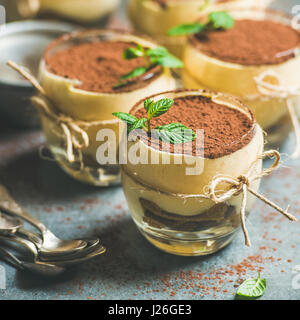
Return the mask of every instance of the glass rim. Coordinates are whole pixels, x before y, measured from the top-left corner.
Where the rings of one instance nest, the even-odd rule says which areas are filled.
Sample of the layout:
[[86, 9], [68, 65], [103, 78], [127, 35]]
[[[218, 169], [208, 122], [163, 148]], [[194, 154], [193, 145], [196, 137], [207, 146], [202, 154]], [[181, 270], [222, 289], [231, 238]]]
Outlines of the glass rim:
[[[212, 101], [218, 104], [223, 105], [229, 108], [234, 108], [245, 114], [251, 121], [252, 125], [250, 129], [244, 135], [237, 139], [233, 143], [229, 145], [225, 145], [225, 147], [229, 147], [239, 143], [246, 139], [249, 135], [255, 135], [258, 125], [254, 116], [253, 112], [240, 100], [232, 95], [224, 93], [217, 92], [212, 90], [200, 89], [175, 89], [154, 94], [150, 96], [144, 98], [139, 101], [130, 109], [129, 114], [135, 114], [139, 109], [144, 108], [144, 102], [146, 99], [165, 98], [167, 96], [174, 99], [183, 97], [194, 96], [201, 96], [211, 98]], [[146, 145], [145, 141], [143, 139], [139, 139], [142, 143]], [[159, 152], [165, 152], [165, 151], [154, 148]], [[153, 145], [148, 147], [153, 148]], [[238, 148], [235, 152], [239, 150]], [[224, 99], [222, 102], [222, 98]]]
[[[107, 37], [107, 41], [108, 40], [114, 37], [120, 37], [120, 38], [124, 37], [123, 41], [129, 40], [128, 37], [132, 37], [130, 41], [138, 43], [138, 40], [146, 42], [150, 45], [154, 47], [159, 45], [154, 39], [146, 35], [136, 32], [132, 32], [127, 30], [115, 28], [106, 28], [108, 29], [98, 28], [100, 29], [94, 28], [96, 29], [81, 30], [81, 29], [64, 34], [51, 42], [49, 44], [46, 48], [42, 58], [43, 61], [45, 61], [45, 58], [54, 53], [53, 50], [57, 49], [59, 51], [58, 47], [69, 44], [72, 45], [76, 44], [76, 40], [79, 43], [83, 43], [87, 42], [92, 41], [102, 36]], [[102, 41], [106, 39], [101, 40], [97, 40]]]

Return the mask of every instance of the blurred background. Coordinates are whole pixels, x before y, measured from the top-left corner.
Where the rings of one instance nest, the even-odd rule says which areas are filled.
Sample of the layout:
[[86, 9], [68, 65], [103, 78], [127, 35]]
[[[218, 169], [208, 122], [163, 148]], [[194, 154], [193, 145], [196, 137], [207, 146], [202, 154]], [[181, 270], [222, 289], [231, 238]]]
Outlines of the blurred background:
[[[4, 6], [6, 13], [6, 24], [1, 26], [1, 10], [0, 13], [0, 121], [4, 119], [8, 125], [22, 127], [38, 127], [39, 122], [29, 100], [33, 93], [33, 88], [15, 72], [6, 66], [6, 60], [13, 60], [31, 71], [36, 77], [40, 60], [45, 48], [49, 42], [65, 33], [82, 28], [103, 28], [105, 27], [131, 30], [130, 23], [127, 16], [127, 9], [128, 0], [0, 0], [0, 6]], [[288, 13], [292, 13], [292, 9], [296, 4], [300, 5], [300, 0], [274, 0], [272, 4], [273, 8], [282, 10]]]

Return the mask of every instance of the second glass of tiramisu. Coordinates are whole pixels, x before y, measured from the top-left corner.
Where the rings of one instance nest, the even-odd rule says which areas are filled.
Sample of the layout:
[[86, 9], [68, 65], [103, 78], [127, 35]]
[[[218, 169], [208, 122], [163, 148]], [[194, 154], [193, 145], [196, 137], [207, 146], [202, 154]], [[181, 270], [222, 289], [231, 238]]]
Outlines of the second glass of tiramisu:
[[[66, 35], [51, 43], [45, 53], [40, 68], [40, 83], [50, 103], [46, 106], [36, 100], [36, 104], [39, 108], [43, 127], [47, 140], [48, 147], [61, 167], [75, 179], [92, 185], [105, 186], [119, 183], [119, 170], [117, 156], [117, 151], [121, 127], [111, 112], [128, 112], [132, 105], [144, 97], [165, 90], [174, 89], [176, 84], [171, 75], [169, 66], [181, 67], [181, 62], [173, 56], [168, 54], [167, 50], [150, 41], [126, 32], [107, 30], [90, 30]], [[112, 152], [114, 157], [108, 158]]]

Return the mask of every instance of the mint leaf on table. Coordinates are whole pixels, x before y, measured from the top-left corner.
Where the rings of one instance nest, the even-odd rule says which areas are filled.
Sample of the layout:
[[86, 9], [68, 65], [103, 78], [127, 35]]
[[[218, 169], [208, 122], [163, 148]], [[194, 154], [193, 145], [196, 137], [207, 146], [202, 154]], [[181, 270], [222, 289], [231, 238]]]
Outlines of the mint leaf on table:
[[260, 277], [260, 274], [258, 274], [258, 278], [252, 278], [247, 280], [242, 283], [238, 289], [237, 294], [236, 292], [237, 297], [252, 299], [255, 299], [261, 297], [264, 293], [266, 289], [266, 279]]
[[204, 24], [198, 23], [195, 23], [191, 24], [185, 24], [177, 26], [171, 29], [167, 32], [167, 35], [172, 36], [178, 36], [194, 34], [198, 33], [204, 30], [205, 26]]
[[233, 18], [229, 13], [225, 12], [211, 12], [209, 15], [209, 22], [213, 27], [215, 29], [229, 29], [233, 27], [235, 23]]
[[179, 143], [183, 143], [192, 142], [196, 137], [196, 135], [193, 130], [180, 123], [172, 123], [170, 124], [164, 125], [156, 127], [157, 133], [160, 140], [164, 142], [173, 143], [171, 144]]

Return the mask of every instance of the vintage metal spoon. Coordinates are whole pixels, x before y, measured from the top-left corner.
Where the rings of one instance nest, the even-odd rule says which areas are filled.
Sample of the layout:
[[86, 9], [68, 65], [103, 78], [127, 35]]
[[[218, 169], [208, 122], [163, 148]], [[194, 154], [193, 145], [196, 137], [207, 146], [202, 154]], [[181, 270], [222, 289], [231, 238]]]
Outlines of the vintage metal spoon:
[[42, 223], [38, 220], [33, 217], [19, 205], [16, 202], [9, 193], [7, 189], [2, 185], [0, 185], [0, 209], [8, 212], [18, 217], [23, 219], [31, 224], [37, 228], [41, 232], [43, 240], [43, 244], [39, 251], [55, 254], [65, 254], [68, 252], [72, 252], [80, 250], [87, 245], [86, 241], [80, 240], [62, 240], [58, 238]]
[[[13, 241], [26, 246], [33, 254], [36, 260], [38, 258], [42, 261], [62, 261], [67, 260], [68, 265], [72, 259], [76, 259], [83, 258], [88, 255], [89, 255], [103, 247], [100, 243], [100, 239], [98, 238], [92, 239], [91, 237], [83, 240], [87, 242], [87, 246], [81, 250], [73, 252], [67, 253], [64, 255], [57, 255], [46, 253], [40, 255], [40, 249], [42, 245], [42, 240], [39, 235], [35, 233], [22, 228], [23, 224], [23, 221], [4, 213], [0, 213], [0, 240], [6, 240]], [[1, 235], [5, 236], [7, 237], [1, 237]]]
[[81, 250], [64, 254], [65, 255], [46, 254], [45, 252], [41, 253], [39, 250], [40, 246], [37, 235], [28, 231], [24, 229], [19, 229], [16, 235], [20, 235], [20, 236], [25, 238], [33, 243], [37, 249], [39, 253], [39, 257], [40, 261], [44, 261], [46, 262], [50, 261], [53, 263], [64, 262], [65, 260], [68, 265], [71, 265], [73, 259], [78, 260], [76, 259], [83, 258], [91, 254], [96, 251], [102, 248], [104, 254], [105, 249], [100, 243], [100, 238], [92, 239], [84, 239], [87, 243], [86, 247]]
[[49, 277], [56, 276], [64, 272], [66, 270], [62, 266], [58, 266], [53, 264], [46, 263], [38, 260], [38, 252], [34, 244], [29, 241], [14, 235], [9, 236], [0, 236], [0, 240], [11, 241], [22, 245], [26, 247], [33, 254], [34, 262], [28, 262], [19, 260], [19, 259], [6, 249], [0, 247], [0, 256], [4, 257], [9, 258], [21, 269], [25, 269], [32, 272], [40, 275]]
[[[77, 265], [92, 259], [96, 257], [105, 253], [106, 252], [106, 248], [99, 244], [98, 244], [91, 253], [88, 254], [84, 256], [74, 257], [72, 259], [68, 260], [56, 260], [55, 263], [58, 266], [65, 267], [69, 267]], [[47, 263], [53, 263], [55, 262], [47, 261]]]
[[64, 260], [62, 256], [61, 257], [51, 261], [44, 261], [40, 260], [39, 253], [35, 245], [30, 241], [22, 238], [15, 235], [10, 236], [0, 236], [0, 240], [7, 242], [11, 241], [22, 245], [26, 247], [33, 254], [35, 263], [39, 264], [40, 267], [43, 264], [50, 265], [48, 264], [63, 267], [70, 267], [84, 262], [104, 253], [105, 253], [106, 249], [100, 243], [100, 241], [90, 240], [87, 249], [83, 249], [84, 254], [80, 252], [72, 254], [66, 256]]
[[67, 254], [63, 256], [61, 255], [57, 256], [45, 255], [40, 255], [40, 260], [46, 262], [51, 261], [57, 263], [67, 261], [67, 262], [78, 259], [79, 258], [83, 258], [91, 254], [96, 251], [101, 247], [103, 248], [103, 247], [100, 243], [100, 239], [85, 239], [87, 242], [87, 246], [84, 248], [82, 250]]
[[24, 223], [22, 220], [15, 217], [10, 216], [0, 211], [0, 234], [5, 235], [13, 234], [15, 233], [22, 227]]
[[37, 274], [43, 276], [52, 277], [57, 276], [65, 272], [65, 268], [55, 265], [37, 262], [34, 263], [22, 261], [20, 260], [10, 252], [7, 250], [0, 247], [0, 257], [13, 262], [15, 266], [22, 270], [27, 270], [35, 274]]

